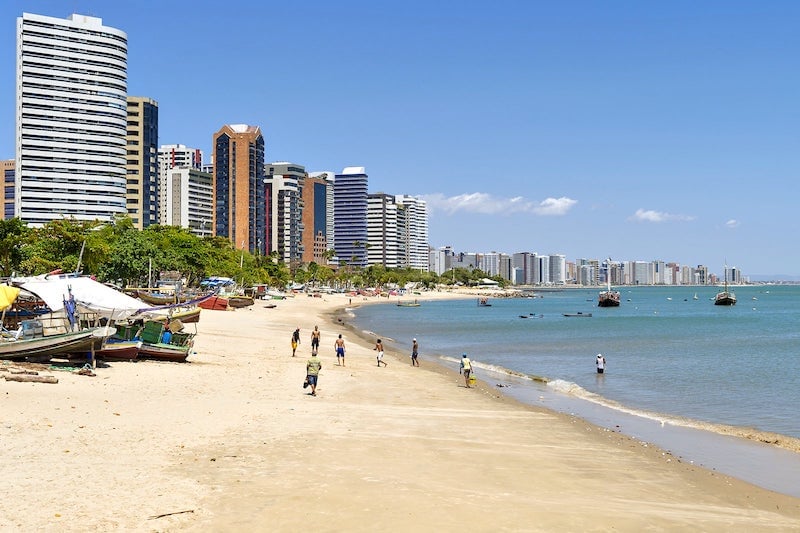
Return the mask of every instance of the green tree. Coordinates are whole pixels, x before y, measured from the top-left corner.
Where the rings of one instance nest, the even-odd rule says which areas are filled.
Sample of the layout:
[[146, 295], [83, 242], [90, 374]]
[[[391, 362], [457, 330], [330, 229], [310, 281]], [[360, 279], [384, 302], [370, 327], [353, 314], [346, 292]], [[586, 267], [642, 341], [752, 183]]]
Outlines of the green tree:
[[20, 273], [21, 264], [24, 259], [23, 248], [26, 245], [30, 231], [26, 225], [18, 218], [14, 218], [7, 220], [0, 220], [0, 275], [5, 276], [10, 276], [15, 273]]

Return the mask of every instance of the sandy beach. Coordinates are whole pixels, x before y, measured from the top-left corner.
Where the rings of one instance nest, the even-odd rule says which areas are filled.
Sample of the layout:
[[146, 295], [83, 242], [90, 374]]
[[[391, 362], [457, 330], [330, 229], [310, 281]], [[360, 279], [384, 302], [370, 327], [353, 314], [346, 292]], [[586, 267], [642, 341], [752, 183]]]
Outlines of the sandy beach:
[[[491, 383], [467, 390], [456, 368], [442, 368], [427, 355], [421, 338], [420, 368], [411, 367], [409, 354], [387, 351], [385, 368], [376, 365], [373, 339], [353, 330], [336, 311], [350, 304], [346, 295], [330, 295], [320, 298], [300, 296], [233, 311], [203, 311], [191, 363], [133, 362], [99, 366], [94, 377], [56, 370], [44, 371], [59, 378], [59, 384], [0, 382], [0, 439], [4, 469], [0, 481], [3, 497], [0, 525], [2, 531], [559, 531], [731, 531], [797, 531], [800, 526], [800, 501], [684, 462], [657, 448], [566, 415], [524, 405], [502, 396]], [[302, 388], [313, 326], [320, 328], [322, 369], [316, 398]], [[347, 341], [346, 366], [337, 366], [333, 346], [338, 333]], [[291, 357], [290, 335], [297, 326], [302, 330], [298, 357]], [[434, 293], [418, 299], [454, 297], [446, 293]]]

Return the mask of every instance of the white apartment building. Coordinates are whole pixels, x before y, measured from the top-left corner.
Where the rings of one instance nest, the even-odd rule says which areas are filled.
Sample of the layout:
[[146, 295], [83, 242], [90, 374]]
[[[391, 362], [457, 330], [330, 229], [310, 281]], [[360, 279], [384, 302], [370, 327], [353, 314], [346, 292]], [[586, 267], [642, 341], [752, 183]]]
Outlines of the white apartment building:
[[266, 196], [269, 203], [268, 214], [267, 235], [270, 242], [266, 248], [268, 253], [275, 251], [283, 262], [293, 268], [302, 262], [302, 241], [301, 181], [306, 173], [290, 169], [290, 163], [268, 163], [265, 167], [279, 173], [269, 173], [265, 179], [267, 190]]
[[126, 213], [127, 37], [125, 32], [103, 25], [100, 18], [75, 14], [63, 19], [25, 13], [17, 21], [16, 126], [15, 215], [34, 227], [65, 217], [73, 217], [78, 220], [107, 220]]
[[[169, 220], [174, 219], [173, 208], [173, 202], [170, 196], [170, 189], [175, 185], [169, 178], [173, 169], [189, 169], [202, 170], [202, 164], [203, 154], [201, 150], [187, 147], [181, 144], [161, 145], [158, 149], [158, 196], [159, 200], [158, 211], [159, 224], [166, 225], [173, 225]], [[201, 196], [205, 194], [203, 180], [198, 178], [197, 183], [201, 186], [200, 190], [192, 192]], [[176, 174], [183, 177], [182, 179], [188, 187], [191, 181], [188, 172]], [[200, 219], [207, 218], [209, 225], [214, 217], [198, 213]], [[197, 226], [198, 231], [207, 229]], [[211, 228], [208, 229], [210, 235]]]
[[167, 171], [163, 178], [163, 194], [159, 197], [164, 209], [161, 224], [188, 228], [195, 235], [203, 237], [212, 235], [212, 221], [214, 212], [212, 174], [192, 168], [174, 168]]
[[404, 256], [401, 260], [401, 266], [423, 271], [428, 271], [429, 256], [428, 229], [429, 231], [427, 204], [423, 199], [406, 195], [398, 195], [394, 198], [399, 206], [399, 229], [401, 233], [400, 238], [401, 244], [404, 251]]
[[367, 195], [367, 265], [382, 265], [387, 268], [396, 268], [405, 266], [404, 261], [406, 256], [404, 242], [401, 241], [401, 224], [398, 213], [401, 209], [396, 201], [395, 196], [382, 193], [376, 193]]

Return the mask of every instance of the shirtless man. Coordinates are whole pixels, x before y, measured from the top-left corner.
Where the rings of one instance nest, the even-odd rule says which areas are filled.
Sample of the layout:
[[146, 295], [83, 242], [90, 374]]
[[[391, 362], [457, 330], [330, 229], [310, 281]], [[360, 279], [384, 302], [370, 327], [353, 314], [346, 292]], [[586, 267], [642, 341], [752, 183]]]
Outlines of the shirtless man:
[[318, 326], [315, 326], [312, 332], [311, 337], [311, 342], [312, 354], [317, 354], [320, 342], [320, 338], [321, 332], [318, 330]]
[[377, 364], [378, 368], [382, 364], [387, 367], [389, 365], [383, 359], [384, 354], [384, 350], [381, 339], [378, 339], [375, 346], [374, 350], [378, 352], [377, 355]]
[[335, 348], [337, 359], [337, 365], [345, 366], [345, 343], [343, 339], [341, 334], [339, 334], [335, 342]]

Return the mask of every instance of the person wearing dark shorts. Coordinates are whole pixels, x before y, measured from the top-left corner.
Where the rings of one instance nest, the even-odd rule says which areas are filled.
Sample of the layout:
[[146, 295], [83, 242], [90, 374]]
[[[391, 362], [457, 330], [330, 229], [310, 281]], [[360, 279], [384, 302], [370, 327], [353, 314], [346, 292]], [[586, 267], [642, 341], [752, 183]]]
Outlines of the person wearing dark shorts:
[[418, 343], [416, 338], [414, 338], [412, 342], [412, 346], [411, 361], [412, 366], [419, 366], [418, 359], [418, 352], [419, 348]]
[[316, 389], [318, 381], [318, 376], [322, 366], [320, 361], [315, 352], [307, 362], [307, 374], [306, 381], [311, 388], [310, 396], [316, 396]]
[[312, 353], [314, 354], [318, 353], [318, 350], [320, 342], [320, 332], [317, 325], [312, 332], [311, 341]]

